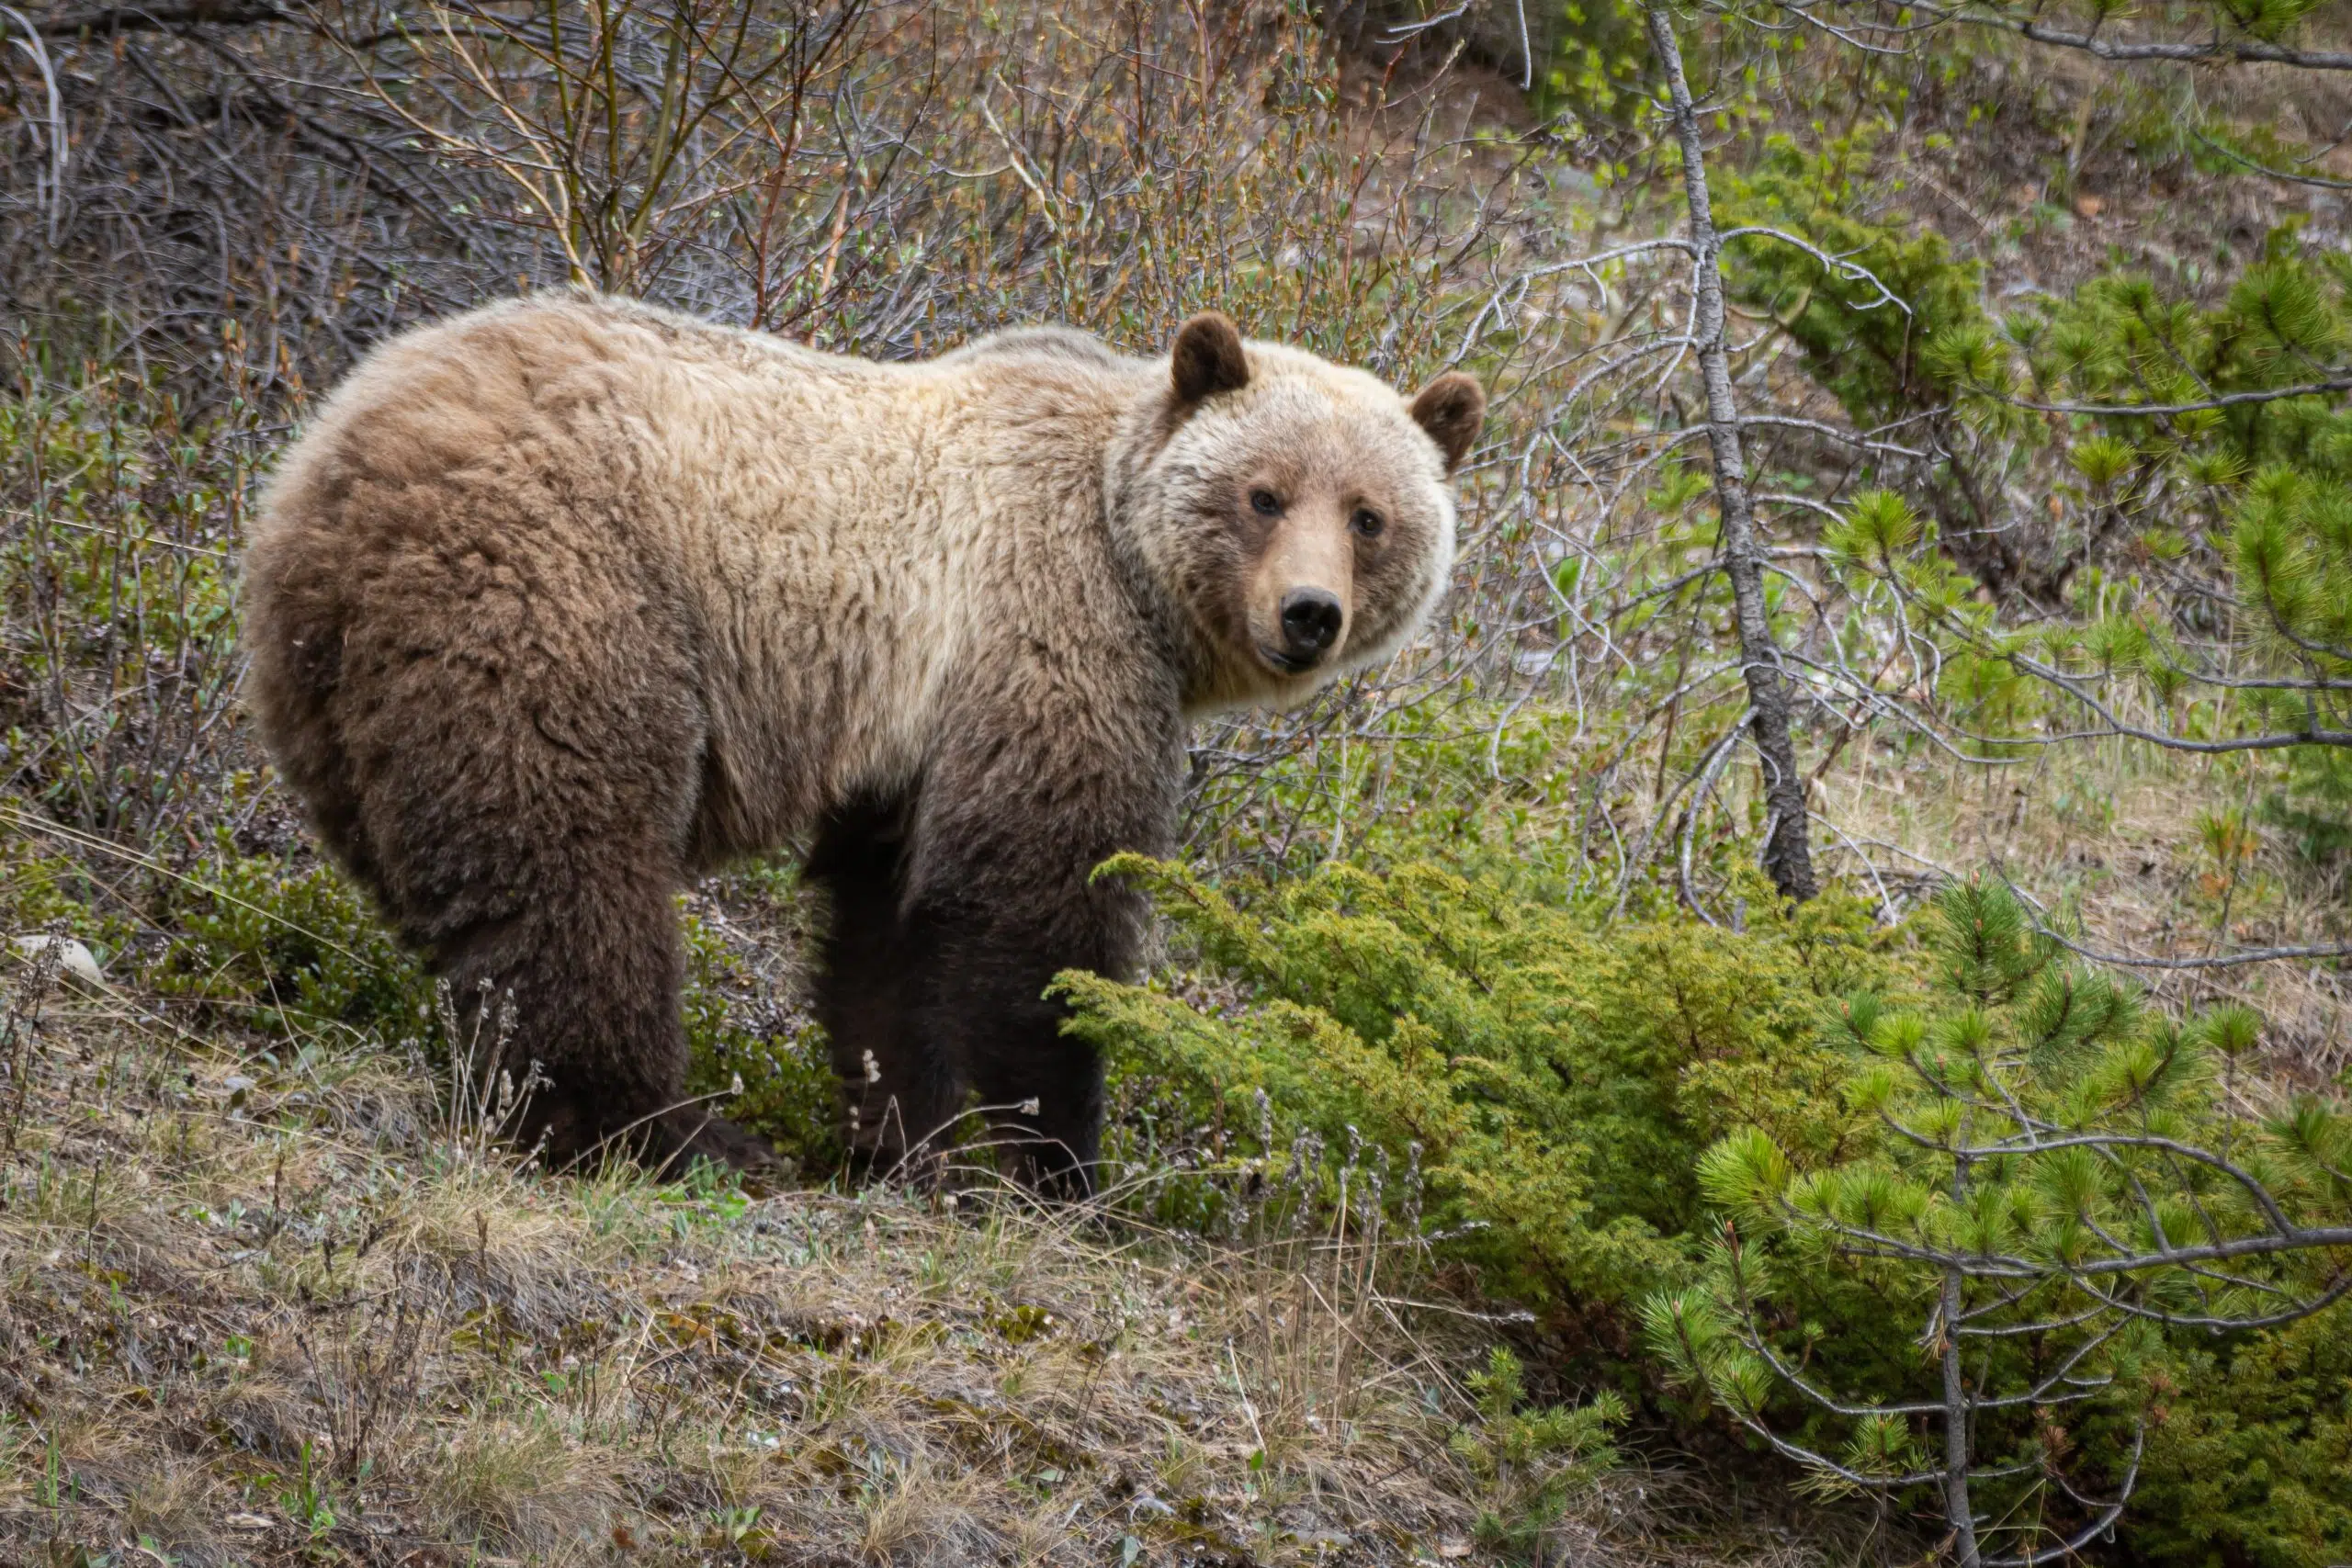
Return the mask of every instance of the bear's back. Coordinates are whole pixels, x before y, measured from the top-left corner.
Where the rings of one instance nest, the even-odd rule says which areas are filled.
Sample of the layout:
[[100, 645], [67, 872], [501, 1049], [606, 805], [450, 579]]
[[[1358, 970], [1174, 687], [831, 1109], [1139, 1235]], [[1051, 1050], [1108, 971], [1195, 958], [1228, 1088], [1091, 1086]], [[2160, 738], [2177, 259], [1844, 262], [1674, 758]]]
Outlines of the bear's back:
[[389, 642], [461, 659], [491, 604], [511, 621], [570, 617], [585, 602], [626, 603], [690, 669], [695, 699], [709, 715], [714, 763], [748, 784], [741, 840], [774, 839], [823, 799], [917, 768], [934, 718], [1009, 642], [1099, 647], [1135, 640], [1102, 513], [1102, 451], [1148, 369], [1072, 333], [1012, 333], [929, 362], [895, 366], [838, 356], [628, 302], [559, 295], [508, 302], [403, 335], [380, 347], [334, 393], [270, 488], [247, 558], [247, 604], [258, 714], [276, 736], [349, 675], [326, 650]]
[[[569, 488], [663, 487], [707, 515], [761, 516], [782, 527], [830, 521], [769, 491], [802, 491], [793, 501], [842, 499], [854, 509], [876, 493], [947, 503], [968, 524], [994, 507], [973, 504], [1038, 480], [1056, 490], [1074, 472], [1091, 478], [1120, 415], [1152, 370], [1069, 328], [1014, 329], [926, 361], [893, 364], [818, 352], [768, 334], [716, 325], [636, 302], [568, 292], [511, 300], [404, 333], [375, 349], [333, 393], [266, 495], [256, 544], [282, 529], [328, 522], [356, 486], [382, 494], [493, 469], [563, 469]], [[899, 516], [889, 525], [902, 546], [924, 519]]]

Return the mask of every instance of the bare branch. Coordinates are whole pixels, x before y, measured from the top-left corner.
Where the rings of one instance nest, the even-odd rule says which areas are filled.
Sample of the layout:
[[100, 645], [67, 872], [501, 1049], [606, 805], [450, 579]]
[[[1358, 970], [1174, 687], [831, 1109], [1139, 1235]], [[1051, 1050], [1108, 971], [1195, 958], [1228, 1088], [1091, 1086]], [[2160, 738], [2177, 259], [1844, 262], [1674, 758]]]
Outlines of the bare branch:
[[2065, 402], [2041, 402], [1983, 389], [1977, 389], [2013, 406], [2035, 412], [2110, 417], [2172, 415], [2282, 400], [2294, 398], [2352, 390], [2352, 371], [2320, 381], [2282, 388], [2256, 389], [2222, 394], [2202, 400], [2155, 404], [2105, 404]]
[[[1804, 779], [1797, 768], [1791, 728], [1791, 686], [1765, 606], [1762, 567], [1726, 345], [1721, 250], [1724, 238], [1762, 230], [1715, 230], [1699, 120], [1670, 20], [1660, 0], [1645, 6], [1646, 29], [1666, 75], [1671, 124], [1680, 152], [1690, 240], [1697, 252], [1693, 270], [1694, 310], [1691, 328], [1705, 389], [1708, 435], [1722, 528], [1724, 570], [1733, 586], [1736, 619], [1748, 685], [1755, 742], [1768, 768], [1766, 789], [1774, 826], [1759, 857], [1782, 897], [1803, 902], [1818, 891], [1810, 852]], [[1825, 265], [1867, 273], [1823, 255]], [[1790, 241], [1820, 256], [1808, 243]]]
[[86, 33], [95, 36], [142, 31], [167, 31], [196, 25], [241, 26], [288, 23], [308, 26], [310, 20], [296, 10], [269, 4], [235, 4], [223, 0], [187, 0], [183, 4], [150, 6], [124, 6], [40, 16], [32, 24], [44, 37], [69, 38]]
[[2249, 38], [2214, 39], [2206, 42], [2109, 39], [2085, 33], [2068, 32], [2034, 20], [1993, 15], [1946, 12], [1961, 22], [2011, 31], [2038, 43], [2077, 50], [2109, 62], [2158, 61], [2179, 62], [2221, 62], [2280, 64], [2307, 70], [2352, 71], [2352, 52], [2301, 50]]

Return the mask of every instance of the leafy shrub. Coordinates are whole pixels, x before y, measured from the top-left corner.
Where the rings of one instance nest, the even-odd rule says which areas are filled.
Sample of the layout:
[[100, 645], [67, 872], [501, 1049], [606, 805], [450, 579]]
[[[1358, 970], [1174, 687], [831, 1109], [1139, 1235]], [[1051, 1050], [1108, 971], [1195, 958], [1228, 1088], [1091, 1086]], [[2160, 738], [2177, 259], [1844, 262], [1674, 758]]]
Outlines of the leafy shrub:
[[1728, 179], [1719, 216], [1724, 229], [1760, 225], [1793, 234], [1844, 265], [1834, 270], [1813, 253], [1769, 236], [1742, 238], [1728, 249], [1728, 284], [1738, 299], [1776, 317], [1804, 352], [1810, 375], [1837, 395], [1851, 418], [1865, 427], [1879, 425], [1942, 401], [1938, 366], [1928, 352], [1933, 339], [1982, 322], [1980, 267], [1953, 256], [1942, 237], [1894, 210], [1882, 222], [1868, 213], [1868, 194], [1875, 186], [1871, 132], [1865, 129], [1809, 152], [1787, 135], [1773, 135], [1753, 168]]
[[[1938, 1208], [1932, 1148], [1888, 1135], [1881, 1112], [1918, 1121], [1890, 1069], [1900, 1045], [1991, 1091], [1997, 1078], [2056, 1115], [2122, 1115], [2149, 1134], [2256, 1136], [2224, 1125], [2222, 1080], [2259, 1022], [2235, 1008], [2186, 1024], [2163, 1018], [2118, 979], [2073, 962], [1999, 889], [1955, 888], [1912, 933], [1873, 932], [1864, 911], [1834, 897], [1792, 911], [1751, 886], [1748, 929], [1726, 931], [1681, 912], [1614, 922], [1599, 904], [1532, 894], [1506, 874], [1467, 875], [1417, 863], [1382, 873], [1341, 863], [1241, 903], [1180, 869], [1128, 856], [1104, 868], [1149, 887], [1203, 967], [1131, 987], [1073, 973], [1057, 983], [1077, 1010], [1071, 1028], [1106, 1048], [1147, 1131], [1114, 1128], [1113, 1154], [1152, 1168], [1155, 1214], [1216, 1231], [1305, 1199], [1366, 1212], [1482, 1292], [1607, 1343], [1637, 1303], [1725, 1292], [1724, 1238], [1741, 1250], [1736, 1293], [1783, 1363], [1853, 1402], [1915, 1400], [1934, 1366], [1917, 1340], [1936, 1293], [1893, 1261], [1856, 1262], [1747, 1213], [1733, 1233], [1716, 1216], [1736, 1193], [1734, 1149], [1759, 1150], [1838, 1202]], [[1983, 1501], [2004, 1518], [2052, 1472], [2096, 1489], [2129, 1468], [2136, 1408], [2153, 1399], [2142, 1501], [2125, 1516], [2134, 1547], [2163, 1562], [2310, 1568], [2342, 1556], [2352, 1377], [2336, 1326], [2285, 1328], [2222, 1343], [2127, 1323], [2071, 1370], [2117, 1380], [2087, 1405], [2045, 1401], [1984, 1413], [1975, 1451], [1993, 1476]], [[1747, 1388], [1746, 1414], [1870, 1475], [1935, 1468], [1941, 1442], [1901, 1414], [1859, 1421], [1790, 1395], [1761, 1361], [1713, 1382]], [[1967, 1375], [1990, 1392], [2036, 1383], [2098, 1331], [2065, 1325], [1970, 1344]], [[1939, 1238], [2055, 1215], [2050, 1173], [1987, 1168], [1976, 1174], [1990, 1196], [1952, 1210]], [[1515, 1431], [1517, 1363], [1488, 1369], [1487, 1438]], [[1321, 1144], [1347, 1146], [1349, 1187], [1314, 1185], [1296, 1167]], [[1545, 1511], [1532, 1491], [1487, 1521], [1498, 1543]], [[1556, 1417], [1582, 1422], [1569, 1448], [1602, 1440], [1614, 1417], [1599, 1404]], [[2016, 1303], [2011, 1315], [2067, 1315], [2046, 1292]], [[2282, 1151], [2273, 1181], [2325, 1180]], [[2222, 1196], [2199, 1176], [2187, 1200], [2218, 1214]], [[1679, 1348], [1652, 1333], [1653, 1368], [1671, 1371]], [[2033, 1516], [2053, 1528], [2083, 1515], [2063, 1500]], [[1526, 1479], [1498, 1448], [1466, 1457]], [[1939, 1496], [1924, 1487], [1913, 1498], [1931, 1520]], [[1609, 1358], [1631, 1393], [1642, 1372]]]
[[8, 818], [9, 812], [20, 809], [11, 801], [0, 801], [0, 935], [22, 935], [61, 923], [68, 933], [92, 945], [111, 948], [121, 942], [130, 928], [119, 919], [111, 918], [96, 908], [103, 895], [85, 866], [51, 852], [37, 833]]
[[223, 774], [240, 733], [232, 717], [238, 671], [230, 566], [257, 450], [266, 442], [256, 410], [240, 401], [222, 413], [191, 421], [153, 386], [123, 374], [0, 400], [0, 773], [58, 823], [152, 845], [219, 803]]
[[291, 1033], [330, 1025], [376, 1032], [387, 1042], [428, 1035], [433, 1017], [430, 982], [379, 920], [364, 896], [332, 865], [322, 861], [243, 854], [221, 829], [206, 858], [187, 874], [157, 876], [159, 901], [153, 920], [169, 939], [143, 977], [157, 992], [228, 1007], [262, 1030]]
[[[1640, 9], [1625, 0], [1566, 0], [1547, 17], [1535, 6], [1535, 51], [1539, 60], [1533, 95], [1536, 107], [1547, 115], [1573, 117], [1607, 123], [1628, 119], [1640, 101], [1641, 80], [1647, 63]], [[1510, 14], [1497, 7], [1487, 25], [1491, 32]]]
[[[364, 895], [327, 862], [240, 854], [223, 832], [209, 855], [188, 873], [157, 879], [162, 893], [152, 920], [165, 939], [142, 976], [157, 992], [221, 1008], [265, 1033], [295, 1037], [329, 1026], [361, 1031], [386, 1044], [414, 1038], [437, 1054], [446, 1044], [430, 978], [379, 919]], [[682, 1008], [690, 1051], [688, 1094], [709, 1097], [724, 1112], [771, 1137], [804, 1171], [822, 1173], [838, 1159], [834, 1082], [819, 1032], [807, 1021], [777, 1020], [742, 961], [712, 925], [687, 912], [681, 924], [689, 959]], [[40, 862], [8, 881], [23, 909], [37, 912], [59, 902], [50, 886], [62, 867]]]

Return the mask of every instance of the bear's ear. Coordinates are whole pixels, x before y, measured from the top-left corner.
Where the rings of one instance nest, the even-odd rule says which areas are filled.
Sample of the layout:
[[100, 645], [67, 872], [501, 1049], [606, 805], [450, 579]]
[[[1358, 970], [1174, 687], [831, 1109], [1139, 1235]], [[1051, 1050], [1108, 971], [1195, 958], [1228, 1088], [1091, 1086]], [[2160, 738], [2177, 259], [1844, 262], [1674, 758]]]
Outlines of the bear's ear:
[[1189, 318], [1179, 331], [1172, 350], [1172, 380], [1178, 402], [1190, 405], [1218, 392], [1240, 389], [1249, 382], [1249, 370], [1239, 333], [1231, 320], [1220, 312], [1208, 311]]
[[1482, 427], [1486, 404], [1484, 390], [1474, 378], [1462, 372], [1450, 372], [1437, 378], [1418, 394], [1409, 408], [1412, 417], [1436, 443], [1444, 456], [1447, 475], [1451, 475], [1466, 457]]

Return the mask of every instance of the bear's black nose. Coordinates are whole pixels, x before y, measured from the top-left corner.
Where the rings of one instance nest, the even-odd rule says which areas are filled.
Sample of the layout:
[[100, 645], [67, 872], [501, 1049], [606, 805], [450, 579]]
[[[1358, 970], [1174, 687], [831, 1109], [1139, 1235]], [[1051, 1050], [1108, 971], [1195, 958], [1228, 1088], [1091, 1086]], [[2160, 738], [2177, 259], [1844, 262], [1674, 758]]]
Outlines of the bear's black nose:
[[1324, 652], [1338, 639], [1344, 621], [1344, 611], [1337, 596], [1326, 590], [1304, 588], [1287, 593], [1281, 604], [1281, 623], [1285, 652], [1297, 659], [1311, 659]]

